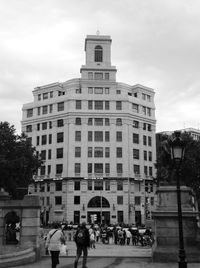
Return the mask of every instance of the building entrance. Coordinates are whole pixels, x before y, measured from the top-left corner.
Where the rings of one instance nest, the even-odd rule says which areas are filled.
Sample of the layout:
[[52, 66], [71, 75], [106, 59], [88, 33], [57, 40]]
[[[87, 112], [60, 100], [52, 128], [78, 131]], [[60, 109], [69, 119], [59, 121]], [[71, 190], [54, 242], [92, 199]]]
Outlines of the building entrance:
[[110, 207], [110, 205], [107, 199], [102, 196], [96, 196], [89, 201], [88, 206], [87, 221], [90, 223], [106, 224], [110, 224], [110, 211], [108, 211]]

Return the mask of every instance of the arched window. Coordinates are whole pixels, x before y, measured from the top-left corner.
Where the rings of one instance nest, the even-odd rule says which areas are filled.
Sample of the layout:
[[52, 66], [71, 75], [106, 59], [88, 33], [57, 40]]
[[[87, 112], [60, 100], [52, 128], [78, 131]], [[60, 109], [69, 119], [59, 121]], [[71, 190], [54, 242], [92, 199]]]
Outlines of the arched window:
[[102, 47], [98, 45], [98, 46], [95, 47], [95, 62], [102, 62], [103, 60], [103, 51]]
[[[105, 207], [109, 208], [110, 206], [110, 205], [107, 199], [103, 197], [99, 196], [97, 196], [93, 198], [89, 201], [88, 206], [88, 208], [101, 208], [99, 207], [107, 208]], [[101, 200], [102, 198], [102, 202]]]

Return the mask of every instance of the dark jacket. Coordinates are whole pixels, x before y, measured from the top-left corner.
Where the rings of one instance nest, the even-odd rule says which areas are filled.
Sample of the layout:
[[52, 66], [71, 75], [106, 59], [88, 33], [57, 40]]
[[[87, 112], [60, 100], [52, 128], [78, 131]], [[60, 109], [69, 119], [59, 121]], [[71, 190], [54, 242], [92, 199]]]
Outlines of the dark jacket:
[[[74, 241], [76, 242], [77, 246], [88, 247], [90, 247], [90, 238], [88, 229], [84, 226], [79, 226], [77, 230], [74, 237]], [[80, 246], [77, 242], [77, 235], [80, 229], [83, 229], [85, 233], [85, 240], [83, 244], [81, 245]]]

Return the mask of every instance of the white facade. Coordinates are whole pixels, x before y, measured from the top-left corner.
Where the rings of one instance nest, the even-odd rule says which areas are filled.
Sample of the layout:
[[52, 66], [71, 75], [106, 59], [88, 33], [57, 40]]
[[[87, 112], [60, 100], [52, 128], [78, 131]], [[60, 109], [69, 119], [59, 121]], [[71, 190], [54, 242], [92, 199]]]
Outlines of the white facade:
[[84, 220], [89, 221], [91, 214], [97, 214], [98, 221], [110, 223], [121, 221], [128, 223], [135, 223], [141, 216], [141, 221], [145, 224], [145, 204], [149, 203], [150, 198], [153, 207], [154, 190], [152, 186], [152, 178], [156, 176], [154, 164], [156, 160], [155, 127], [156, 123], [155, 116], [154, 91], [150, 88], [139, 85], [132, 86], [127, 84], [116, 82], [116, 67], [111, 65], [111, 36], [89, 35], [85, 41], [85, 64], [80, 68], [81, 78], [72, 79], [62, 83], [55, 83], [35, 88], [33, 92], [34, 101], [23, 106], [22, 130], [31, 138], [33, 144], [44, 160], [44, 165], [34, 177], [36, 183], [29, 186], [29, 192], [36, 192], [41, 195], [44, 213], [48, 212], [45, 220], [60, 220], [80, 222]]

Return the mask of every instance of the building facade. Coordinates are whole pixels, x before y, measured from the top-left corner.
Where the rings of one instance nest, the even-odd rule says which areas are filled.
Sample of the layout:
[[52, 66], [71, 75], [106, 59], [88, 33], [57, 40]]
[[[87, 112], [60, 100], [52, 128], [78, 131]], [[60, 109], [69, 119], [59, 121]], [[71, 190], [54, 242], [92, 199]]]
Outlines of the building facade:
[[153, 180], [155, 176], [156, 147], [155, 138], [155, 130], [156, 122], [155, 117], [154, 90], [138, 84], [133, 86], [116, 81], [117, 68], [111, 65], [111, 36], [95, 35], [88, 35], [85, 40], [85, 64], [80, 68], [81, 77], [61, 83], [55, 83], [38, 87], [33, 90], [34, 101], [23, 105], [22, 131], [26, 133], [37, 150], [44, 162], [42, 166], [34, 176], [34, 182], [29, 187], [29, 193], [39, 194], [42, 202], [42, 219], [45, 223], [55, 221], [65, 221], [77, 223], [84, 221], [90, 222], [95, 220], [98, 222], [110, 224], [122, 222], [132, 224], [145, 224], [147, 219], [151, 219], [151, 214], [155, 201], [155, 186]]

